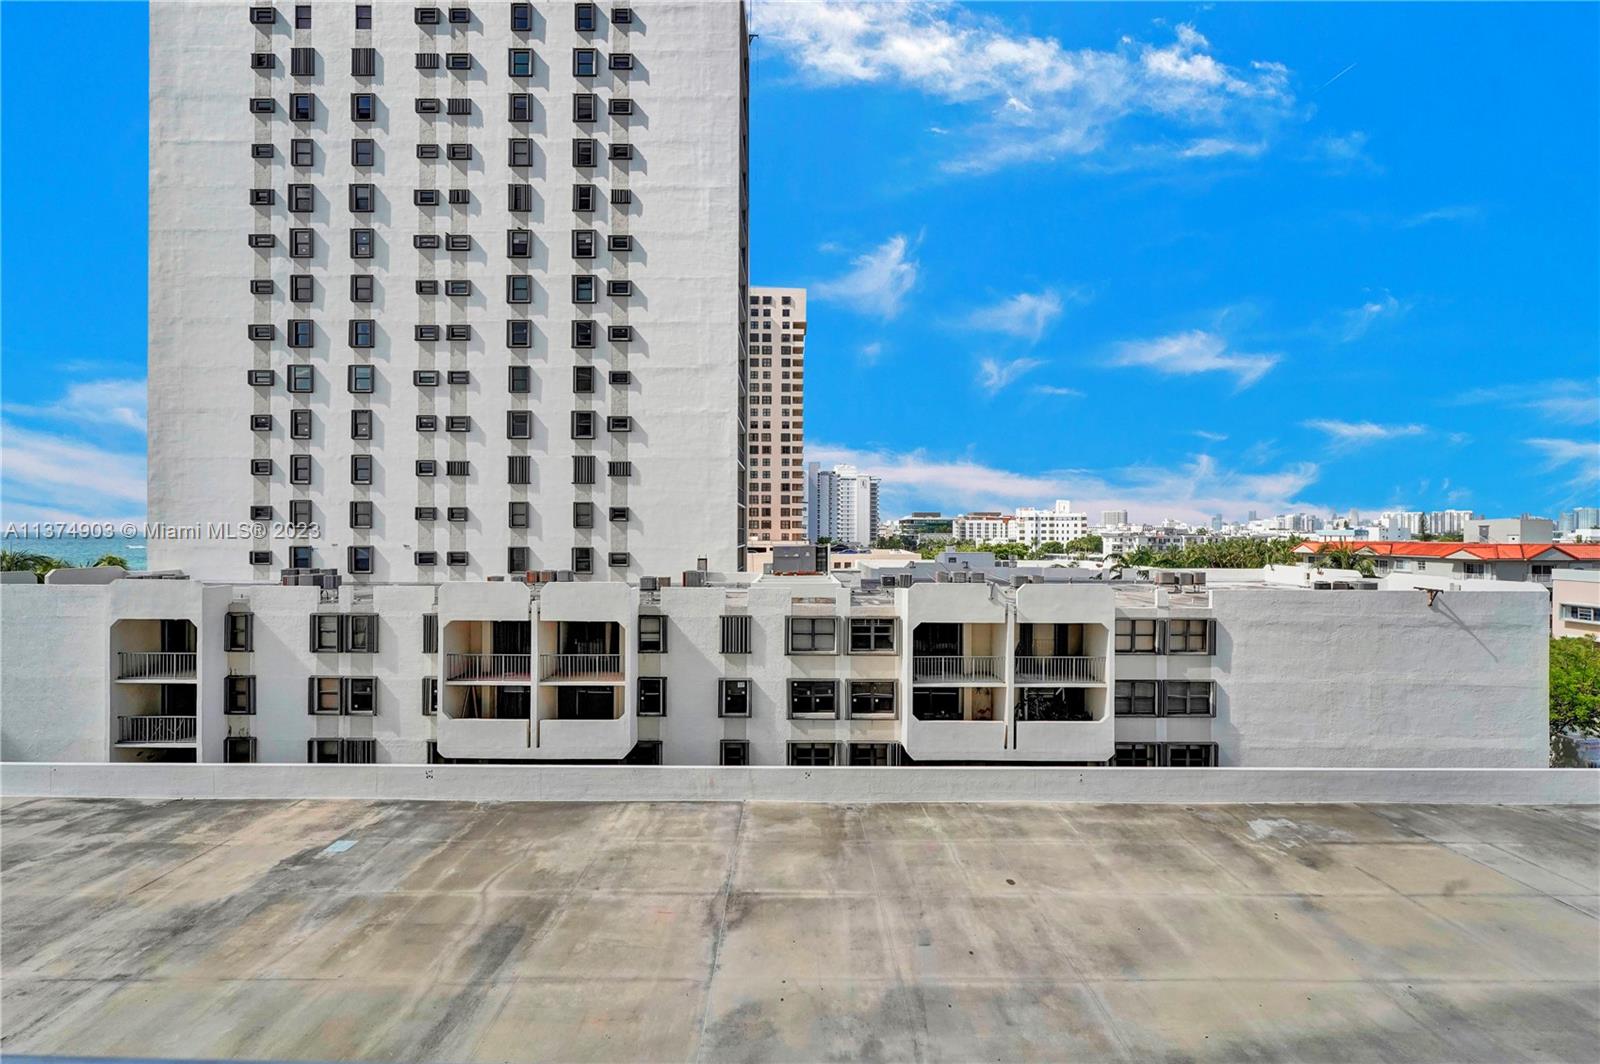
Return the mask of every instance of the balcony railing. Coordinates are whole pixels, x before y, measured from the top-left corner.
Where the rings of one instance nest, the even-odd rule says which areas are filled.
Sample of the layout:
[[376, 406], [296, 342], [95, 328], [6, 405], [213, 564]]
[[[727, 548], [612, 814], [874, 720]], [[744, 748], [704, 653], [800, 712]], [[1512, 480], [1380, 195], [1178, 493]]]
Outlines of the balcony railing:
[[994, 656], [915, 656], [913, 660], [913, 679], [917, 681], [990, 681], [1001, 684], [1004, 679], [1002, 658]]
[[531, 678], [531, 654], [474, 654], [452, 653], [446, 655], [446, 680], [499, 681], [514, 681], [529, 682]]
[[1104, 679], [1104, 658], [1097, 656], [1017, 656], [1015, 677], [1017, 683], [1101, 683]]
[[158, 680], [195, 678], [197, 654], [193, 652], [118, 652], [118, 678]]
[[119, 716], [119, 744], [193, 743], [196, 738], [196, 716], [149, 715]]
[[544, 680], [616, 678], [622, 673], [621, 656], [616, 654], [547, 654], [540, 656], [540, 678]]

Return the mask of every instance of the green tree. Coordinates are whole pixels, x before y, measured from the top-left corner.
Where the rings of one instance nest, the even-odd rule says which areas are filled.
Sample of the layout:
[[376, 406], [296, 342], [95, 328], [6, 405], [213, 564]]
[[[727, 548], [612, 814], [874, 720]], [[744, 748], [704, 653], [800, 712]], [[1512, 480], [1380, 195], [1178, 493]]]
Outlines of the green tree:
[[116, 566], [125, 569], [131, 568], [127, 559], [122, 556], [110, 553], [101, 556], [92, 563], [94, 567], [111, 566]]
[[1551, 639], [1549, 659], [1549, 726], [1552, 739], [1567, 735], [1600, 736], [1600, 643], [1583, 638], [1568, 637]]
[[67, 567], [66, 563], [60, 559], [36, 552], [18, 551], [0, 551], [0, 571], [26, 571], [34, 573], [41, 581], [45, 575], [54, 570]]

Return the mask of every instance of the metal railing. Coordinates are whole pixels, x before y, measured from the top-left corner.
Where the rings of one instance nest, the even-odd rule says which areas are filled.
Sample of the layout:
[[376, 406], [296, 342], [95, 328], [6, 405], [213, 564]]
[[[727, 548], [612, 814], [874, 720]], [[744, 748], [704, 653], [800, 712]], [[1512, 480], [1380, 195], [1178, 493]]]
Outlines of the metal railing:
[[446, 655], [446, 679], [451, 680], [520, 680], [526, 682], [530, 680], [532, 657], [528, 654], [474, 654], [452, 653]]
[[1018, 656], [1015, 661], [1015, 678], [1018, 683], [1101, 683], [1104, 678], [1104, 658], [1097, 656]]
[[194, 678], [196, 674], [196, 652], [118, 652], [118, 679], [141, 679]]
[[1001, 684], [1004, 680], [1002, 658], [995, 656], [915, 656], [913, 660], [913, 680], [948, 681], [991, 681]]
[[540, 679], [580, 679], [621, 675], [621, 655], [613, 654], [548, 654], [540, 656]]
[[119, 716], [119, 743], [127, 744], [144, 743], [190, 743], [195, 742], [197, 718], [193, 716], [147, 715]]

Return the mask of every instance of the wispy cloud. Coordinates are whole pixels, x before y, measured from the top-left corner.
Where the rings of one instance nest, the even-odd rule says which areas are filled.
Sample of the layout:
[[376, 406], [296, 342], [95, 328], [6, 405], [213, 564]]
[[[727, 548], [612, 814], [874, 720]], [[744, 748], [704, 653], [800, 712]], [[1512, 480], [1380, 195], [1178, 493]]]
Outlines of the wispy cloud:
[[991, 395], [998, 393], [1023, 375], [1044, 364], [1042, 360], [1026, 357], [1021, 357], [1010, 360], [998, 360], [994, 358], [985, 358], [979, 363], [978, 382], [979, 387]]
[[1331, 419], [1312, 419], [1302, 422], [1303, 426], [1327, 435], [1334, 446], [1340, 449], [1352, 449], [1390, 440], [1423, 435], [1427, 430], [1425, 426], [1414, 424], [1400, 424], [1388, 425], [1371, 422], [1353, 422]]
[[4, 518], [8, 521], [126, 518], [142, 518], [145, 509], [146, 473], [142, 441], [138, 452], [118, 449], [99, 443], [7, 423], [0, 427], [0, 487], [3, 491]]
[[1381, 296], [1370, 299], [1360, 306], [1344, 312], [1341, 338], [1345, 342], [1352, 342], [1361, 338], [1379, 321], [1392, 320], [1401, 316], [1409, 309], [1409, 304], [1404, 303], [1388, 292], [1384, 292]]
[[1446, 206], [1416, 213], [1401, 219], [1399, 223], [1401, 228], [1413, 228], [1439, 222], [1473, 221], [1482, 216], [1482, 208], [1476, 205], [1464, 204]]
[[1564, 424], [1583, 425], [1600, 422], [1600, 382], [1593, 378], [1585, 380], [1568, 378], [1536, 382], [1514, 382], [1470, 390], [1452, 397], [1448, 402], [1459, 405], [1494, 404], [1529, 410], [1551, 421]]
[[1240, 389], [1253, 385], [1281, 360], [1278, 354], [1249, 354], [1230, 351], [1226, 340], [1219, 335], [1201, 330], [1193, 330], [1148, 340], [1124, 342], [1114, 349], [1112, 365], [1146, 367], [1168, 375], [1192, 375], [1213, 372], [1233, 374]]
[[1037, 394], [1055, 397], [1077, 398], [1082, 397], [1084, 393], [1080, 390], [1069, 387], [1053, 385], [1036, 385], [1032, 390]]
[[[974, 311], [967, 317], [966, 324], [971, 328], [1001, 333], [1037, 342], [1064, 311], [1063, 295], [1055, 289], [1047, 288], [1037, 293], [1019, 293], [991, 306]], [[1068, 299], [1079, 302], [1084, 298], [1077, 289], [1067, 292]]]
[[1312, 157], [1323, 162], [1331, 172], [1338, 174], [1357, 173], [1381, 174], [1384, 168], [1372, 158], [1367, 149], [1368, 136], [1364, 131], [1356, 130], [1343, 134], [1331, 134], [1317, 139], [1312, 145]]
[[1211, 442], [1221, 442], [1226, 441], [1229, 437], [1225, 434], [1204, 430], [1193, 430], [1192, 435]]
[[860, 360], [867, 365], [874, 365], [881, 358], [884, 348], [882, 342], [874, 341], [862, 345], [859, 350]]
[[71, 383], [63, 396], [51, 402], [39, 404], [5, 403], [4, 410], [7, 414], [27, 420], [65, 422], [80, 426], [115, 427], [141, 432], [146, 430], [146, 383], [142, 380], [120, 379], [103, 379]]
[[1568, 486], [1576, 493], [1588, 492], [1600, 486], [1600, 440], [1575, 440], [1555, 438], [1534, 438], [1523, 441], [1527, 445], [1544, 454], [1546, 471], [1565, 470], [1568, 476]]
[[818, 298], [841, 303], [860, 313], [890, 319], [896, 317], [903, 308], [903, 301], [916, 284], [919, 267], [918, 261], [911, 257], [913, 246], [906, 236], [896, 234], [874, 249], [855, 258], [852, 262], [852, 269], [839, 278], [815, 285], [813, 290]]
[[1231, 155], [1252, 158], [1264, 154], [1268, 147], [1265, 141], [1242, 142], [1237, 140], [1221, 137], [1203, 137], [1190, 142], [1178, 154], [1184, 158], [1213, 158]]
[[944, 164], [953, 172], [980, 173], [1027, 161], [1110, 155], [1170, 159], [1184, 154], [1169, 145], [1207, 138], [1238, 143], [1252, 142], [1295, 112], [1288, 71], [1281, 63], [1260, 60], [1233, 66], [1216, 57], [1210, 42], [1190, 24], [1176, 26], [1170, 39], [1157, 45], [1125, 37], [1108, 49], [1067, 49], [1057, 39], [1017, 33], [1014, 23], [951, 2], [883, 3], [843, 0], [827, 3], [790, 3], [763, 0], [753, 7], [753, 28], [782, 51], [806, 79], [825, 85], [885, 83], [899, 85], [972, 108], [972, 118], [958, 139], [963, 151]]
[[1109, 471], [1063, 470], [1031, 474], [995, 467], [968, 457], [941, 457], [922, 451], [901, 452], [857, 449], [824, 443], [808, 448], [808, 453], [822, 463], [848, 463], [882, 479], [887, 511], [899, 508], [986, 509], [1042, 504], [1057, 498], [1070, 499], [1077, 510], [1129, 509], [1134, 520], [1208, 520], [1215, 513], [1241, 516], [1249, 509], [1271, 512], [1322, 507], [1302, 500], [1303, 493], [1318, 478], [1318, 465], [1304, 462], [1265, 472], [1243, 472], [1223, 467], [1206, 455], [1196, 455], [1175, 467], [1133, 466]]

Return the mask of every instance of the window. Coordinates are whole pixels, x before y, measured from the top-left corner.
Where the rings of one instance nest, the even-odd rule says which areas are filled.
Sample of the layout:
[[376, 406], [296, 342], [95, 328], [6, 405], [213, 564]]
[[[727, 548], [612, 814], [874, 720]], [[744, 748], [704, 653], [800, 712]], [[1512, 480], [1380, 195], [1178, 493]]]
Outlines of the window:
[[1565, 603], [1562, 607], [1562, 617], [1567, 620], [1588, 623], [1595, 623], [1600, 622], [1600, 608], [1590, 606]]
[[1152, 680], [1138, 680], [1132, 681], [1120, 680], [1115, 682], [1114, 693], [1114, 715], [1119, 716], [1157, 716], [1157, 691], [1156, 682]]
[[[438, 114], [442, 110], [440, 100], [436, 98], [417, 98], [414, 102], [414, 108], [416, 113], [421, 114]], [[432, 157], [437, 158], [436, 154]]]
[[295, 93], [290, 95], [290, 112], [292, 120], [299, 122], [313, 122], [315, 117], [315, 95], [307, 93]]
[[441, 12], [438, 8], [430, 7], [416, 7], [414, 11], [414, 20], [417, 25], [437, 25], [441, 23]]
[[598, 69], [598, 53], [595, 49], [581, 48], [573, 50], [573, 75], [579, 77], [593, 77], [597, 75]]
[[724, 766], [746, 766], [750, 764], [749, 742], [745, 740], [721, 740], [720, 745], [720, 763]]
[[372, 410], [352, 410], [351, 415], [351, 439], [372, 439], [374, 422]]
[[831, 743], [790, 742], [788, 746], [788, 763], [792, 766], [825, 767], [835, 765], [835, 745]]
[[524, 123], [532, 121], [534, 115], [532, 94], [524, 93], [511, 93], [509, 97], [509, 117], [512, 122]]
[[525, 138], [510, 138], [509, 143], [509, 165], [516, 167], [529, 167], [533, 165], [533, 143], [531, 139]]
[[508, 275], [506, 280], [507, 302], [513, 304], [527, 304], [532, 302], [531, 279], [529, 275], [516, 274]]
[[507, 230], [507, 257], [512, 258], [531, 258], [531, 251], [532, 235], [530, 230], [522, 229]]
[[421, 711], [424, 716], [436, 716], [438, 709], [438, 681], [436, 677], [424, 677], [422, 680]]
[[356, 484], [372, 484], [372, 457], [368, 455], [351, 455], [351, 483]]
[[[308, 546], [291, 546], [289, 553], [289, 567], [293, 569], [307, 569], [313, 566], [313, 550]], [[290, 502], [292, 508], [294, 503]]]
[[1116, 743], [1112, 765], [1123, 767], [1153, 767], [1159, 763], [1157, 747], [1152, 743]]
[[295, 27], [298, 29], [307, 29], [311, 28], [312, 22], [312, 10], [310, 4], [299, 4], [295, 6]]
[[1164, 709], [1167, 716], [1198, 716], [1207, 717], [1213, 715], [1213, 685], [1211, 681], [1180, 681], [1168, 680], [1165, 685]]
[[314, 166], [314, 142], [308, 139], [293, 139], [291, 143], [291, 159], [292, 165], [298, 168], [308, 168]]
[[599, 97], [591, 93], [578, 93], [573, 95], [573, 121], [579, 123], [591, 123], [597, 119]]
[[375, 371], [373, 365], [357, 365], [348, 366], [347, 382], [349, 392], [356, 394], [371, 394], [375, 389]]
[[507, 322], [507, 346], [514, 349], [524, 349], [532, 347], [532, 323], [524, 320], [512, 320]]
[[417, 460], [414, 465], [416, 477], [432, 477], [437, 476], [437, 460]]
[[358, 167], [372, 167], [375, 162], [375, 140], [361, 138], [351, 140], [351, 151], [352, 165]]
[[416, 507], [414, 510], [414, 518], [421, 522], [432, 522], [438, 520], [438, 511], [437, 507]]
[[597, 233], [593, 230], [572, 230], [572, 257], [577, 258], [594, 258], [597, 253]]
[[350, 510], [349, 523], [351, 528], [373, 528], [373, 504], [369, 501], [350, 501]]
[[254, 763], [256, 759], [256, 738], [252, 736], [229, 736], [224, 739], [224, 763]]
[[438, 420], [436, 415], [427, 414], [429, 415], [416, 415], [415, 425], [417, 432], [433, 432], [437, 430], [437, 424]]
[[374, 280], [371, 275], [359, 274], [351, 276], [350, 287], [350, 298], [352, 302], [363, 303], [374, 302]]
[[472, 157], [471, 143], [452, 143], [447, 146], [447, 158], [456, 161], [469, 161]]
[[666, 715], [666, 677], [640, 677], [638, 681], [638, 694], [637, 715], [642, 716], [662, 717]]
[[572, 143], [572, 163], [573, 167], [588, 168], [594, 167], [598, 160], [598, 142], [590, 138], [575, 138]]
[[529, 32], [532, 28], [532, 3], [512, 3], [511, 8], [511, 29], [516, 32]]
[[254, 206], [272, 206], [275, 202], [275, 191], [269, 188], [263, 188], [250, 190], [250, 204]]
[[572, 568], [575, 573], [584, 574], [593, 574], [593, 553], [591, 549], [586, 547], [580, 547], [572, 549], [571, 556]]
[[894, 649], [894, 620], [890, 618], [850, 618], [850, 650], [851, 654], [892, 653]]
[[439, 325], [415, 325], [414, 330], [414, 339], [419, 342], [433, 342], [440, 340], [441, 332]]
[[[469, 297], [472, 293], [471, 282], [467, 280], [446, 280], [445, 285], [445, 295], [452, 297]], [[450, 340], [470, 340], [470, 326], [462, 324], [460, 325], [450, 325], [446, 327], [446, 338]]]
[[1165, 764], [1170, 767], [1214, 767], [1218, 764], [1216, 743], [1177, 744], [1169, 743], [1164, 746]]
[[349, 323], [348, 329], [349, 345], [353, 348], [363, 349], [374, 347], [375, 321], [371, 319], [352, 319]]
[[513, 502], [508, 503], [508, 528], [529, 528], [531, 506], [528, 502]]
[[312, 258], [314, 253], [314, 240], [313, 229], [291, 229], [289, 244], [291, 258]]
[[596, 209], [597, 191], [594, 185], [581, 184], [573, 186], [573, 212], [591, 212]]
[[608, 327], [607, 332], [608, 341], [616, 343], [628, 343], [634, 338], [632, 327], [625, 325], [613, 325]]
[[721, 629], [720, 652], [724, 654], [747, 654], [751, 652], [751, 619], [749, 615], [724, 615], [721, 619]]
[[608, 113], [614, 116], [627, 116], [633, 114], [633, 101], [628, 98], [612, 98], [608, 103]]
[[589, 502], [574, 502], [573, 507], [573, 528], [594, 528], [594, 505]]
[[1117, 618], [1115, 625], [1114, 648], [1115, 653], [1136, 654], [1158, 654], [1158, 620], [1152, 619]]
[[368, 228], [351, 228], [350, 233], [350, 254], [353, 259], [365, 259], [374, 257], [375, 247], [375, 230]]
[[353, 77], [370, 77], [375, 75], [376, 69], [376, 49], [368, 47], [352, 48], [351, 57], [351, 71]]
[[270, 25], [276, 22], [276, 9], [269, 6], [254, 6], [249, 9], [249, 19], [251, 24], [260, 25]]
[[788, 654], [820, 653], [831, 654], [837, 651], [836, 629], [837, 617], [790, 617], [788, 621]]
[[638, 636], [638, 653], [663, 654], [667, 652], [667, 617], [659, 615], [640, 615], [638, 619], [639, 623]]
[[833, 680], [792, 680], [789, 685], [789, 717], [794, 718], [834, 718], [838, 717], [837, 704], [837, 683]]
[[595, 391], [595, 369], [591, 366], [576, 366], [573, 370], [573, 393], [578, 394], [589, 394]]
[[572, 301], [576, 304], [591, 304], [597, 302], [597, 292], [596, 279], [591, 276], [580, 276], [572, 277]]
[[472, 242], [469, 234], [446, 234], [445, 239], [445, 246], [448, 251], [457, 252], [470, 251], [472, 247]]
[[528, 394], [531, 390], [531, 368], [524, 366], [513, 366], [508, 368], [508, 392], [514, 394]]
[[310, 393], [314, 391], [314, 372], [313, 367], [306, 365], [289, 365], [286, 370], [286, 380], [287, 390], [291, 393]]
[[575, 7], [575, 29], [579, 32], [592, 32], [596, 29], [597, 17], [597, 10], [595, 5], [591, 3], [577, 3]]
[[631, 280], [621, 279], [612, 279], [607, 281], [607, 295], [614, 298], [623, 298], [630, 297], [633, 293], [633, 286]]
[[591, 411], [572, 411], [571, 416], [571, 439], [593, 439], [595, 435], [595, 413]]
[[225, 617], [225, 650], [229, 652], [250, 652], [253, 647], [253, 615], [245, 612], [229, 612]]
[[608, 149], [608, 158], [615, 161], [626, 161], [634, 158], [633, 147], [630, 143], [611, 143]]
[[513, 77], [525, 78], [533, 76], [534, 56], [532, 49], [518, 48], [509, 49], [509, 74]]
[[274, 100], [270, 98], [251, 98], [249, 106], [250, 113], [261, 114], [267, 114], [274, 113], [276, 108], [276, 104]]
[[314, 298], [314, 284], [311, 275], [291, 275], [289, 286], [290, 299], [294, 302], [311, 302]]
[[252, 158], [259, 159], [270, 159], [275, 157], [275, 150], [274, 145], [267, 143], [256, 143], [252, 145]]
[[370, 29], [372, 26], [372, 5], [368, 4], [356, 5], [355, 12], [355, 28], [360, 29]]
[[722, 717], [738, 717], [747, 718], [751, 716], [751, 700], [750, 681], [746, 679], [723, 679], [718, 680], [718, 715]]
[[448, 11], [448, 19], [451, 24], [470, 24], [471, 20], [471, 16], [470, 9], [463, 7], [451, 7]]
[[352, 653], [377, 653], [379, 644], [379, 617], [375, 614], [349, 614], [343, 618], [345, 630], [344, 651]]
[[342, 644], [342, 619], [340, 614], [319, 613], [311, 616], [311, 651], [317, 653], [338, 652]]
[[629, 53], [614, 53], [609, 56], [608, 67], [614, 71], [627, 71], [634, 69], [634, 56]]
[[1167, 626], [1166, 650], [1167, 654], [1211, 654], [1211, 642], [1210, 635], [1214, 622], [1204, 618], [1168, 619]]
[[629, 25], [633, 22], [633, 12], [631, 8], [625, 7], [615, 7], [612, 13], [612, 23], [620, 26]]
[[271, 370], [248, 370], [247, 375], [247, 383], [252, 386], [272, 386], [275, 382], [275, 373]]
[[849, 714], [853, 718], [891, 719], [897, 715], [895, 685], [893, 681], [851, 681]]
[[310, 439], [312, 435], [312, 412], [308, 409], [296, 409], [290, 411], [290, 436], [294, 439]]
[[312, 524], [312, 512], [310, 500], [292, 500], [289, 504], [289, 523], [293, 526], [303, 527]]
[[530, 411], [507, 411], [507, 438], [512, 439], [531, 439], [533, 435], [533, 416]]
[[627, 235], [610, 235], [607, 239], [607, 246], [609, 251], [618, 252], [624, 252], [632, 250], [633, 246], [632, 236]]
[[314, 346], [314, 323], [309, 320], [297, 320], [291, 319], [287, 324], [287, 343], [290, 348], [309, 348]]
[[472, 56], [468, 53], [451, 53], [446, 56], [446, 69], [450, 70], [465, 71], [472, 69]]
[[295, 76], [313, 76], [315, 72], [315, 51], [308, 47], [293, 47], [291, 51], [291, 73]]
[[375, 186], [371, 184], [359, 183], [349, 185], [349, 210], [354, 213], [370, 213], [374, 210]]
[[615, 433], [626, 433], [632, 431], [632, 420], [630, 416], [622, 415], [613, 415], [606, 418], [607, 431]]
[[614, 523], [626, 523], [629, 519], [630, 512], [628, 507], [624, 506], [613, 506], [608, 508], [608, 520]]
[[373, 570], [373, 562], [374, 558], [373, 549], [368, 546], [350, 546], [347, 553], [347, 570], [353, 574], [371, 574]]

